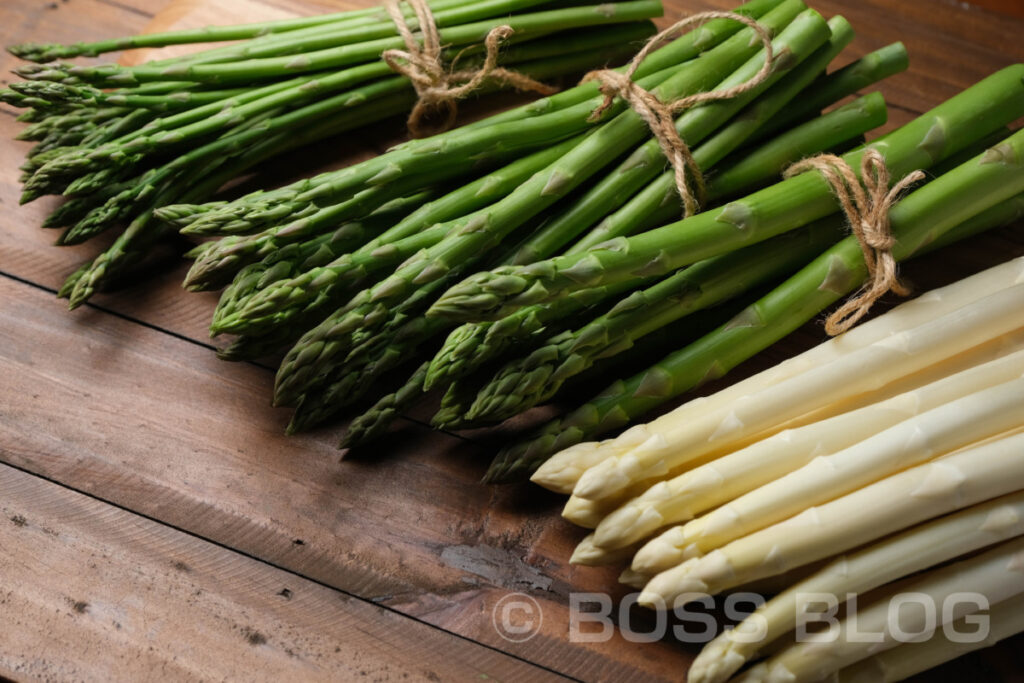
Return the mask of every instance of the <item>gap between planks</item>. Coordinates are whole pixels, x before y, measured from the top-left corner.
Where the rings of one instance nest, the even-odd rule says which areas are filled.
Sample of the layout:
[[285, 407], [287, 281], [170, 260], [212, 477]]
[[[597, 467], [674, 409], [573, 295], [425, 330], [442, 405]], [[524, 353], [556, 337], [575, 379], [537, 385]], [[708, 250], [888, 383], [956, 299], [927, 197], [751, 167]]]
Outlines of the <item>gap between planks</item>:
[[[287, 675], [319, 680], [372, 673], [383, 677], [486, 677], [526, 681], [573, 680], [538, 665], [245, 554], [17, 467], [0, 463], [0, 570], [6, 566], [1, 602], [7, 615], [0, 655], [0, 675], [100, 678], [104, 675], [147, 675], [161, 662], [172, 674], [271, 680]], [[66, 639], [59, 653], [14, 651], [18, 646], [31, 647], [44, 634], [50, 644]], [[156, 585], [160, 596], [150, 595]]]

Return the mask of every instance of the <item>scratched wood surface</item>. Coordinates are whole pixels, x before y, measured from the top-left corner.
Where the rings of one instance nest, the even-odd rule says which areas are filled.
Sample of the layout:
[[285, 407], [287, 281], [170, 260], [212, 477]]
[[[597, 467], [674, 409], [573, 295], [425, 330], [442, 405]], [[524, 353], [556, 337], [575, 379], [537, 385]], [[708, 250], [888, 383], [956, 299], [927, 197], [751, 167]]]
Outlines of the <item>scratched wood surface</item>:
[[[16, 636], [0, 629], [0, 675], [34, 677], [51, 670], [93, 678], [182, 664], [172, 636], [185, 585], [220, 594], [216, 602], [190, 603], [199, 617], [193, 631], [218, 640], [214, 656], [201, 659], [228, 676], [287, 665], [278, 647], [252, 647], [232, 629], [203, 631], [225, 614], [243, 614], [255, 624], [286, 624], [292, 633], [313, 627], [308, 615], [281, 609], [258, 588], [284, 579], [310, 588], [307, 609], [343, 624], [361, 618], [375, 637], [385, 632], [453, 653], [431, 670], [446, 679], [465, 679], [471, 670], [507, 679], [551, 672], [588, 680], [680, 678], [694, 650], [672, 643], [630, 644], [618, 636], [608, 643], [568, 643], [569, 591], [609, 591], [618, 596], [614, 571], [571, 567], [565, 562], [580, 534], [557, 517], [559, 499], [529, 486], [489, 489], [476, 484], [496, 441], [511, 437], [511, 429], [467, 438], [432, 432], [414, 419], [403, 420], [377, 450], [378, 458], [338, 462], [335, 428], [287, 440], [280, 435], [287, 416], [266, 406], [272, 377], [267, 368], [216, 362], [205, 332], [214, 296], [184, 294], [179, 285], [185, 266], [175, 263], [139, 287], [97, 297], [94, 303], [69, 315], [51, 292], [96, 246], [54, 249], [51, 235], [35, 227], [52, 206], [45, 200], [17, 209], [16, 169], [27, 146], [9, 142], [18, 128], [9, 109], [0, 112], [0, 307], [0, 462], [13, 466], [0, 469], [0, 482], [16, 482], [0, 501], [20, 500], [17, 517], [45, 519], [88, 508], [98, 520], [110, 514], [132, 532], [104, 534], [84, 522], [68, 531], [66, 546], [55, 538], [30, 549], [12, 528], [0, 528], [0, 550], [21, 569], [46, 561], [76, 567], [97, 547], [117, 549], [108, 579], [80, 571], [71, 604], [61, 582], [32, 582], [30, 573], [18, 575], [29, 594], [12, 604], [23, 621], [60, 611], [62, 635], [84, 648], [56, 654], [34, 646], [46, 620]], [[860, 32], [842, 62], [896, 40], [904, 40], [912, 56], [911, 70], [883, 85], [893, 128], [1007, 63], [1024, 60], [1023, 21], [943, 0], [814, 0], [823, 14], [844, 13]], [[226, 3], [69, 0], [55, 3], [0, 3], [0, 41], [46, 40], [71, 41], [221, 20]], [[906, 270], [919, 289], [934, 287], [1024, 251], [1019, 225], [942, 252]], [[112, 633], [74, 611], [75, 603], [99, 604], [144, 590], [144, 585], [167, 585], [170, 596], [133, 613], [166, 624], [166, 629]], [[366, 157], [384, 147], [394, 135], [384, 128], [317, 152], [294, 154], [260, 179], [265, 184]], [[510, 592], [525, 592], [538, 601], [543, 617], [539, 635], [525, 643], [508, 642], [492, 626], [492, 608]], [[1020, 676], [1012, 642], [945, 668], [938, 676], [951, 680], [1009, 680]], [[244, 0], [242, 20], [365, 6], [369, 0]], [[819, 341], [820, 327], [810, 325], [724, 381], [732, 381]], [[208, 560], [202, 577], [184, 580], [165, 567], [152, 543]], [[373, 674], [397, 679], [420, 650], [411, 647], [405, 659], [382, 648], [362, 659], [393, 662], [386, 672], [374, 663]], [[666, 2], [668, 15], [730, 5], [723, 0]], [[118, 669], [102, 648], [116, 643], [138, 654], [131, 669]], [[353, 670], [327, 655], [320, 666], [342, 677]], [[133, 582], [106, 583], [134, 566]], [[47, 670], [72, 658], [79, 669]], [[31, 673], [13, 671], [26, 662], [42, 667]], [[15, 61], [4, 55], [0, 67], [5, 74]], [[0, 564], [0, 578], [17, 571]], [[105, 501], [125, 510], [104, 510]]]

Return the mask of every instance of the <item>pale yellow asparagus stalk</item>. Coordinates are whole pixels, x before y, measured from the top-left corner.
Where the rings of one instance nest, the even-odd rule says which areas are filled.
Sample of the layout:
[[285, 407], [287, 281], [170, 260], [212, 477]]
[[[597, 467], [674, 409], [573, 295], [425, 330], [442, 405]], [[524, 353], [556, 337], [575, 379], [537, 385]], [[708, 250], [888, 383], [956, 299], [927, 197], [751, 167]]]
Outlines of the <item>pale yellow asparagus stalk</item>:
[[799, 615], [808, 611], [810, 596], [831, 595], [842, 602], [847, 594], [861, 594], [891, 582], [999, 542], [1024, 535], [1024, 492], [1017, 492], [914, 527], [835, 560], [805, 579], [796, 583], [761, 606], [734, 629], [724, 632], [705, 646], [688, 671], [688, 683], [723, 683], [747, 662], [761, 654], [763, 647], [795, 629]]
[[581, 527], [591, 529], [595, 528], [609, 511], [607, 507], [586, 499], [570, 496], [563, 509], [562, 514], [563, 518]]
[[[635, 551], [635, 546], [627, 546], [611, 551], [595, 547], [592, 542], [592, 534], [588, 534], [577, 546], [571, 558], [569, 563], [587, 566], [592, 566], [596, 564], [609, 564], [629, 561]], [[594, 562], [589, 555], [594, 552], [601, 562]]]
[[836, 453], [815, 458], [805, 465], [740, 497], [685, 525], [683, 531], [686, 557], [696, 557], [763, 528], [791, 517], [810, 507], [854, 491], [899, 471], [1003, 433], [1020, 425], [1024, 418], [1024, 379], [1016, 379], [968, 395], [910, 418]]
[[[916, 643], [905, 643], [840, 670], [834, 679], [834, 683], [895, 683], [938, 666], [974, 651], [992, 646], [999, 642], [1024, 631], [1024, 593], [993, 605], [988, 614], [988, 632], [986, 638], [959, 642], [963, 639], [950, 640], [943, 628], [927, 641]], [[953, 633], [970, 633], [977, 628], [974, 616], [968, 616], [954, 623]]]
[[734, 401], [728, 409], [699, 418], [677, 422], [660, 431], [638, 447], [618, 457], [606, 460], [584, 472], [573, 492], [577, 496], [599, 502], [616, 501], [629, 486], [673, 476], [696, 459], [718, 452], [728, 452], [738, 443], [785, 421], [798, 418], [824, 406], [841, 407], [859, 395], [875, 392], [886, 385], [1024, 325], [1024, 284], [1018, 284], [977, 300], [956, 310], [863, 347], [826, 364]]
[[738, 399], [835, 360], [853, 351], [958, 309], [983, 297], [1024, 281], [1024, 256], [969, 277], [946, 287], [930, 291], [873, 320], [861, 324], [844, 334], [709, 396], [695, 399], [649, 423], [636, 425], [617, 437], [599, 442], [585, 442], [559, 452], [542, 465], [531, 478], [534, 482], [551, 490], [565, 494], [571, 494], [584, 472], [607, 459], [620, 456], [647, 441], [671, 425], [691, 421], [712, 413], [727, 416], [730, 405]]
[[[789, 646], [737, 678], [744, 683], [801, 683], [821, 680], [842, 669], [877, 653], [897, 647], [901, 641], [900, 633], [916, 634], [925, 632], [929, 625], [926, 609], [905, 609], [898, 612], [898, 620], [891, 617], [891, 600], [894, 595], [912, 593], [936, 606], [934, 615], [935, 625], [942, 625], [978, 612], [981, 607], [974, 601], [962, 599], [964, 593], [983, 596], [991, 606], [1024, 594], [1024, 538], [1015, 538], [969, 559], [935, 570], [893, 587], [881, 598], [839, 621], [836, 637], [814, 634]], [[879, 634], [879, 640], [851, 636], [854, 631], [860, 634]]]
[[735, 541], [700, 558], [693, 559], [652, 578], [639, 598], [640, 603], [653, 606], [672, 603], [678, 596], [689, 593], [713, 594], [822, 559], [830, 557], [943, 514], [1024, 489], [1024, 434], [1016, 434], [972, 449], [968, 449], [904, 471], [817, 507], [809, 508], [799, 515]]
[[[640, 541], [665, 525], [687, 521], [799, 468], [818, 455], [837, 452], [878, 431], [965, 395], [996, 385], [1024, 373], [1024, 332], [1017, 332], [927, 369], [887, 388], [885, 400], [802, 427], [783, 431], [666, 481], [656, 484], [602, 519], [595, 531], [593, 543], [599, 547], [614, 549]], [[916, 387], [906, 392], [907, 384]]]

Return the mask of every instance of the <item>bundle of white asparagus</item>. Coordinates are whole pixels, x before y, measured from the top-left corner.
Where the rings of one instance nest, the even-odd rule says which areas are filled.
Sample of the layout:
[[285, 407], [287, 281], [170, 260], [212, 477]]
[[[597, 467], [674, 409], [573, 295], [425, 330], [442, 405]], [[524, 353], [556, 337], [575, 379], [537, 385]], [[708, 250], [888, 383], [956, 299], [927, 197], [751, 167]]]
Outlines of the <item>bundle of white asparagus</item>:
[[[918, 298], [788, 361], [606, 441], [580, 444], [555, 455], [534, 474], [535, 483], [571, 496], [563, 514], [568, 520], [595, 530], [579, 544], [572, 561], [590, 565], [631, 562], [621, 580], [642, 590], [640, 604], [670, 609], [699, 595], [713, 595], [775, 577], [785, 579], [782, 590], [737, 626], [708, 643], [688, 674], [692, 683], [717, 683], [729, 679], [755, 658], [764, 660], [739, 675], [741, 681], [896, 681], [1024, 630], [1024, 258], [1019, 258]], [[927, 625], [927, 610], [914, 612], [894, 626], [892, 605], [898, 595], [923, 595], [939, 604], [966, 591], [979, 600], [957, 602]], [[828, 637], [795, 637], [808, 615], [823, 611], [822, 594], [842, 604], [852, 595], [860, 598], [835, 620]], [[986, 636], [953, 643], [948, 634], [968, 631], [981, 615], [990, 624]], [[909, 644], [897, 634], [930, 625], [931, 636]], [[878, 634], [876, 638], [847, 637], [849, 632]]]

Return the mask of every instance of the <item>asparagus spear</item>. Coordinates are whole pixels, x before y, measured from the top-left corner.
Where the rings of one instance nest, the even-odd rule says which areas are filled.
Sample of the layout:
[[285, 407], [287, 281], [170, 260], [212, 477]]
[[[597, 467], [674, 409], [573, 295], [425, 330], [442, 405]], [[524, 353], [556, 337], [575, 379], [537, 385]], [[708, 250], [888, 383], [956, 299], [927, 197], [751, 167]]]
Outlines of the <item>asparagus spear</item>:
[[[359, 295], [350, 309], [330, 317], [304, 337], [285, 358], [278, 372], [275, 394], [279, 403], [288, 403], [325, 374], [336, 356], [349, 348], [343, 337], [353, 330], [372, 325], [390, 305], [424, 284], [449, 276], [452, 271], [460, 272], [527, 220], [568, 193], [584, 180], [646, 135], [646, 124], [633, 111], [626, 111], [594, 131], [560, 160], [522, 184], [495, 204], [455, 221], [449, 237], [372, 288]], [[656, 89], [656, 95], [666, 100], [694, 92], [709, 79], [718, 81], [757, 51], [750, 44], [751, 29], [746, 29], [694, 62], [691, 70], [685, 66]], [[807, 10], [784, 33], [790, 41], [815, 36], [819, 45], [827, 34], [827, 26], [817, 13]], [[781, 12], [773, 12], [762, 19], [770, 25]], [[749, 64], [739, 69], [744, 75]]]
[[[615, 294], [635, 289], [644, 279], [636, 279], [617, 283], [612, 286], [581, 290], [566, 298], [543, 304], [528, 306], [498, 320], [467, 323], [455, 329], [432, 363], [428, 373], [427, 388], [469, 373], [488, 361], [501, 355], [513, 345], [518, 345], [530, 338], [538, 338], [551, 322], [560, 321]], [[762, 146], [734, 165], [725, 167], [715, 178], [735, 178], [730, 184], [759, 184], [778, 174], [789, 163], [807, 154], [812, 154], [828, 148], [837, 140], [878, 124], [885, 115], [884, 103], [878, 94], [862, 98], [832, 113], [810, 122]], [[603, 220], [595, 231], [602, 231], [605, 235], [618, 234], [628, 225], [643, 225], [643, 216], [633, 217], [632, 212], [639, 202], [650, 200], [668, 212], [676, 212], [675, 205], [665, 207], [661, 191], [652, 193], [645, 189], [622, 209]], [[729, 187], [726, 183], [713, 182], [709, 190], [709, 197], [730, 196], [719, 189]], [[594, 238], [592, 233], [570, 249], [576, 252], [582, 243]]]
[[[337, 301], [352, 283], [360, 281], [376, 270], [395, 265], [419, 250], [437, 243], [448, 231], [448, 227], [435, 225], [476, 209], [508, 193], [535, 173], [563, 155], [580, 141], [575, 138], [547, 149], [536, 152], [459, 188], [432, 203], [426, 204], [380, 236], [352, 254], [324, 266], [306, 271], [292, 279], [274, 284], [253, 297], [237, 315], [222, 321], [217, 330], [228, 332], [244, 332], [255, 327], [282, 325], [308, 309], [321, 307], [324, 302]], [[250, 240], [238, 240], [239, 244], [258, 241], [261, 237]], [[271, 230], [275, 243], [279, 230]]]
[[[684, 522], [727, 503], [808, 463], [818, 454], [838, 452], [858, 442], [863, 435], [886, 429], [904, 420], [947, 403], [963, 395], [991, 387], [1011, 377], [1024, 376], [1024, 350], [1006, 355], [1008, 349], [1024, 342], [1024, 336], [1011, 334], [1011, 339], [1003, 339], [921, 373], [907, 381], [884, 388], [885, 396], [865, 399], [870, 404], [801, 427], [788, 429], [690, 470], [679, 476], [657, 484], [602, 519], [594, 534], [594, 544], [602, 548], [617, 548], [642, 540], [665, 525]], [[667, 567], [655, 570], [638, 555], [633, 569], [651, 575]], [[924, 383], [908, 391], [899, 391], [909, 384], [917, 385], [922, 378]]]
[[[565, 418], [557, 419], [542, 427], [535, 436], [498, 453], [487, 476], [488, 481], [504, 481], [533, 472], [554, 454], [579, 444], [552, 463], [536, 480], [544, 485], [569, 494], [584, 470], [610, 456], [599, 445], [580, 442], [622, 426], [659, 405], [708, 379], [722, 375], [733, 367], [781, 338], [838, 299], [820, 293], [809, 296], [824, 299], [815, 304], [801, 300], [796, 281], [791, 281], [793, 298], [783, 297], [785, 286], [728, 324], [626, 381], [617, 382]], [[836, 347], [825, 344], [807, 354], [720, 392], [712, 400], [723, 406], [759, 386], [777, 382], [798, 372], [823, 354], [834, 354]], [[1013, 198], [981, 213], [930, 244], [937, 245], [1010, 222], [1019, 216], [1020, 198]], [[905, 311], [891, 320], [921, 320], [920, 311], [935, 316], [972, 300], [959, 299], [952, 288], [944, 298], [939, 294], [901, 306], [897, 311]], [[638, 425], [612, 442], [612, 453], [624, 452], [646, 440], [651, 435], [645, 425]], [[844, 334], [844, 342], [849, 345], [855, 339], [873, 342], [884, 327], [872, 321]], [[990, 279], [1000, 287], [1005, 286], [998, 270]], [[699, 410], [707, 401], [698, 400], [687, 404]], [[1012, 281], [1019, 266], [1006, 265]], [[763, 320], [763, 324], [750, 326], [747, 320]], [[941, 304], [940, 308], [928, 307], [933, 301]], [[980, 292], [996, 291], [981, 285]], [[799, 287], [812, 287], [807, 281]]]
[[[1024, 493], [1019, 492], [980, 504], [915, 527], [838, 558], [761, 606], [734, 630], [727, 631], [705, 646], [687, 674], [691, 683], [723, 683], [767, 644], [795, 629], [798, 616], [806, 611], [805, 601], [812, 595], [830, 594], [837, 597], [864, 593], [890, 582], [1002, 541], [1024, 535]], [[761, 637], [751, 637], [755, 632]]]
[[997, 643], [1024, 631], [1024, 595], [1018, 595], [992, 605], [988, 613], [989, 631], [985, 639], [974, 639], [970, 642], [958, 642], [964, 639], [950, 634], [970, 633], [979, 621], [974, 614], [955, 621], [948, 634], [945, 628], [926, 641], [902, 644], [872, 656], [837, 672], [835, 680], [839, 683], [891, 683], [908, 679], [973, 651], [993, 646]]
[[[690, 32], [651, 54], [637, 70], [637, 77], [642, 78], [673, 69], [679, 64], [693, 58], [703, 50], [716, 46], [740, 29], [738, 22], [723, 20], [713, 20], [696, 30]], [[585, 116], [599, 103], [597, 84], [588, 83], [463, 127], [459, 131], [460, 136], [470, 129], [487, 127], [550, 114], [582, 103], [581, 113]], [[328, 193], [339, 192], [361, 180], [369, 180], [387, 170], [381, 179], [394, 177], [399, 166], [392, 163], [395, 158], [389, 157], [382, 162], [380, 158], [359, 164], [357, 168], [326, 174], [298, 183], [294, 189], [297, 193], [313, 187], [324, 187]], [[424, 141], [411, 141], [398, 147], [404, 152], [415, 151], [422, 148], [424, 152], [435, 153], [447, 138], [453, 137], [453, 133], [449, 132]], [[754, 0], [736, 10], [756, 18], [779, 4], [781, 0]], [[667, 75], [668, 71], [654, 79], [642, 81], [643, 87], [651, 87]], [[511, 129], [501, 129], [499, 139], [506, 139]]]
[[425, 362], [416, 369], [407, 382], [396, 391], [386, 395], [377, 401], [373, 407], [350, 423], [340, 444], [339, 448], [350, 448], [358, 446], [382, 435], [400, 413], [407, 409], [421, 394], [429, 363]]
[[[344, 23], [384, 22], [389, 20], [387, 13], [380, 8], [370, 8], [310, 16], [228, 26], [220, 26], [151, 33], [86, 43], [65, 44], [53, 43], [22, 43], [7, 48], [11, 54], [28, 61], [43, 62], [80, 56], [93, 57], [106, 53], [129, 49], [148, 48], [204, 42], [239, 40], [329, 24]], [[430, 4], [433, 10], [462, 5], [466, 0], [436, 0]], [[407, 9], [402, 12], [407, 15], [411, 12]]]
[[[797, 28], [795, 23], [775, 40], [776, 67], [771, 76], [758, 87], [739, 97], [706, 105], [687, 112], [677, 119], [676, 129], [691, 147], [701, 142], [692, 153], [696, 165], [706, 171], [737, 147], [758, 127], [807, 86], [852, 39], [854, 30], [843, 17], [835, 17], [827, 23], [830, 34], [827, 42], [819, 47], [813, 41], [806, 45], [787, 43], [787, 34]], [[652, 207], [644, 207], [649, 214], [656, 207], [679, 211], [674, 170], [663, 171], [666, 161], [658, 140], [653, 137], [627, 157], [616, 170], [591, 187], [584, 196], [544, 226], [542, 233], [530, 242], [533, 248], [518, 256], [514, 264], [528, 264], [553, 255], [587, 229], [629, 200], [642, 187], [644, 196], [654, 196], [658, 202]], [[615, 222], [605, 220], [570, 249], [571, 254], [607, 239], [603, 236]], [[760, 63], [753, 60], [746, 65], [746, 73], [737, 72], [729, 85], [746, 81], [761, 67]], [[707, 130], [726, 120], [730, 122], [709, 140], [704, 140]], [[634, 224], [643, 220], [636, 210], [635, 199], [627, 212]], [[755, 101], [745, 111], [741, 111], [750, 101]], [[818, 47], [812, 54], [808, 47]], [[707, 201], [714, 201], [715, 196], [708, 196]]]
[[908, 53], [903, 43], [897, 42], [881, 48], [828, 75], [822, 76], [807, 89], [806, 96], [799, 98], [751, 136], [750, 142], [755, 143], [773, 136], [777, 133], [818, 115], [822, 109], [879, 81], [906, 70], [908, 66]]
[[[1024, 434], [1016, 434], [904, 471], [805, 512], [799, 516], [750, 535], [719, 550], [712, 556], [693, 560], [654, 577], [646, 586], [639, 600], [643, 605], [671, 603], [680, 592], [692, 590], [713, 595], [731, 585], [737, 585], [826, 558], [949, 513], [1020, 490], [1024, 487], [1024, 460], [1018, 457], [1024, 442]], [[769, 552], [775, 561], [769, 564], [764, 561]]]
[[[404, 41], [399, 36], [362, 41], [358, 43], [310, 51], [300, 56], [290, 55], [246, 59], [222, 63], [174, 64], [170, 65], [123, 67], [114, 65], [74, 66], [63, 70], [70, 78], [103, 85], [114, 84], [119, 86], [172, 79], [218, 84], [251, 83], [266, 79], [284, 77], [375, 62], [385, 50], [405, 48]], [[663, 8], [658, 0], [634, 0], [605, 5], [574, 7], [522, 14], [512, 14], [502, 20], [518, 34], [513, 40], [533, 35], [553, 32], [570, 28], [637, 21], [660, 16]], [[453, 46], [481, 43], [495, 26], [494, 18], [439, 29], [442, 44]], [[19, 75], [32, 80], [51, 76], [55, 68], [22, 67], [14, 71]]]
[[[505, 314], [521, 306], [557, 298], [570, 291], [643, 274], [653, 276], [784, 232], [836, 211], [836, 201], [821, 176], [814, 172], [797, 176], [723, 207], [626, 239], [616, 239], [588, 251], [523, 266], [502, 268], [472, 276], [447, 292], [430, 312], [459, 320], [487, 318]], [[883, 154], [893, 177], [898, 179], [916, 168], [927, 168], [1020, 115], [1024, 109], [1024, 64], [1007, 67], [954, 97], [928, 113], [871, 145]], [[843, 157], [852, 166], [858, 168], [863, 151], [855, 151]]]
[[[907, 258], [929, 241], [975, 215], [1024, 191], [1024, 132], [1012, 136], [1000, 145], [935, 180], [908, 196], [890, 211], [892, 230], [898, 241], [893, 253], [897, 259]], [[823, 254], [764, 299], [739, 316], [755, 327], [739, 328], [739, 321], [730, 324], [739, 329], [764, 329], [768, 311], [781, 302], [772, 301], [777, 297], [792, 302], [790, 298], [798, 289], [805, 293], [812, 282], [818, 293], [802, 299], [799, 310], [794, 305], [789, 308], [791, 318], [802, 322], [856, 287], [866, 279], [867, 273], [862, 255], [854, 255], [860, 248], [855, 236], [849, 236]], [[644, 469], [634, 458], [647, 462], [653, 452], [635, 450], [594, 467], [583, 475], [574, 490], [574, 494], [597, 500], [613, 495], [629, 482], [645, 478]], [[671, 468], [674, 463], [658, 461], [658, 468]], [[690, 450], [677, 456], [695, 457], [697, 451]], [[632, 474], [624, 480], [618, 476], [625, 473], [627, 467]], [[793, 378], [788, 386], [796, 386], [802, 378]], [[713, 446], [725, 446], [724, 441], [718, 439]], [[753, 422], [744, 427], [750, 435]], [[784, 419], [780, 413], [772, 420]], [[998, 187], [986, 187], [993, 182]], [[829, 387], [841, 391], [843, 387]], [[724, 355], [719, 361], [727, 362]]]
[[805, 230], [783, 235], [765, 243], [732, 252], [691, 266], [646, 289], [636, 291], [624, 298], [608, 312], [579, 329], [560, 333], [529, 355], [506, 364], [480, 392], [469, 410], [468, 418], [475, 421], [500, 421], [526, 410], [552, 397], [567, 379], [590, 368], [595, 360], [627, 351], [636, 339], [698, 310], [731, 298], [763, 282], [778, 278], [799, 268], [841, 238], [842, 220], [824, 219]]
[[[821, 680], [835, 674], [837, 670], [871, 656], [898, 646], [901, 641], [899, 634], [923, 634], [936, 625], [942, 625], [980, 610], [984, 607], [972, 601], [951, 601], [968, 588], [992, 605], [1020, 596], [1024, 590], [1017, 568], [1024, 549], [1024, 539], [1017, 538], [1005, 542], [981, 554], [929, 572], [891, 588], [880, 598], [840, 620], [835, 639], [812, 639], [793, 644], [744, 674], [740, 679], [747, 682], [786, 680], [797, 682]], [[933, 605], [945, 605], [940, 614], [930, 614], [928, 610], [900, 610], [897, 622], [893, 621], [893, 594], [897, 590], [928, 597]], [[858, 637], [862, 633], [879, 634], [878, 639]]]

